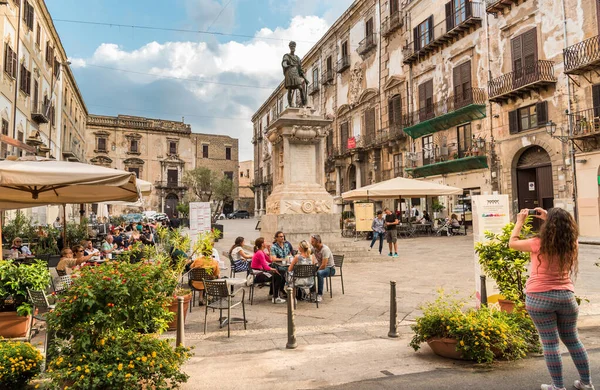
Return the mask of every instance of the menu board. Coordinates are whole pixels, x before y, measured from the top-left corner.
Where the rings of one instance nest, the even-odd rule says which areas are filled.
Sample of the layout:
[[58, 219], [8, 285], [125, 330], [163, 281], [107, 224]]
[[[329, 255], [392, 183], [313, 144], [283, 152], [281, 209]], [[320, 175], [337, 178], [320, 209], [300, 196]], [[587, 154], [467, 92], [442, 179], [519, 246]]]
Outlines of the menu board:
[[191, 236], [196, 236], [200, 233], [203, 233], [211, 230], [211, 208], [209, 202], [189, 202], [190, 230]]
[[374, 203], [354, 203], [354, 210], [356, 222], [356, 231], [371, 231], [372, 222], [374, 217]]
[[[489, 231], [496, 234], [501, 233], [503, 227], [510, 222], [508, 195], [477, 195], [472, 197], [473, 233], [474, 243], [486, 241], [485, 232]], [[479, 305], [481, 294], [480, 274], [482, 274], [478, 255], [475, 251], [474, 255], [475, 283], [475, 287], [477, 303]], [[493, 280], [488, 279], [486, 282], [488, 295], [492, 292]]]

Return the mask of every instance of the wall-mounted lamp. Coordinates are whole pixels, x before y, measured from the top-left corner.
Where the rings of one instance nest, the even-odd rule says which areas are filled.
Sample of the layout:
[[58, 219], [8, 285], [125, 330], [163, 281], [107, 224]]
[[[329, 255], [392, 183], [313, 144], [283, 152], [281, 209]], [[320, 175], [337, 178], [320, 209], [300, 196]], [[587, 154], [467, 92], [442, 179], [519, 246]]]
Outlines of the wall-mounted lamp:
[[563, 143], [565, 143], [569, 142], [569, 137], [567, 136], [561, 136], [563, 135], [558, 136], [554, 135], [556, 132], [557, 126], [551, 119], [550, 121], [546, 123], [546, 130], [547, 134], [551, 136], [553, 138], [557, 139]]
[[575, 162], [581, 164], [585, 164], [587, 161], [587, 159], [578, 159], [580, 160], [576, 160]]

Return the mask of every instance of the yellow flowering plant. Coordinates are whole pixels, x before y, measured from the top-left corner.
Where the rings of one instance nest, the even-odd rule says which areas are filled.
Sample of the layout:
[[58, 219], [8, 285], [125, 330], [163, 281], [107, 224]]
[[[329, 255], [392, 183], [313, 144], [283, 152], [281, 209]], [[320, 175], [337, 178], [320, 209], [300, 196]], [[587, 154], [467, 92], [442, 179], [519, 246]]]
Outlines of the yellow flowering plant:
[[29, 381], [40, 373], [42, 358], [40, 351], [29, 343], [23, 342], [14, 342], [0, 340], [0, 388], [5, 389], [19, 389], [24, 387]]
[[525, 357], [529, 352], [539, 352], [540, 348], [538, 338], [533, 323], [526, 313], [519, 311], [512, 313], [507, 313], [494, 308], [482, 307], [478, 309], [466, 307], [466, 301], [445, 296], [441, 290], [437, 299], [421, 307], [423, 313], [411, 327], [414, 332], [410, 345], [415, 351], [419, 350], [421, 343], [426, 342], [434, 338], [449, 338], [457, 341], [457, 351], [461, 352], [464, 359], [490, 363], [496, 358], [515, 360]]

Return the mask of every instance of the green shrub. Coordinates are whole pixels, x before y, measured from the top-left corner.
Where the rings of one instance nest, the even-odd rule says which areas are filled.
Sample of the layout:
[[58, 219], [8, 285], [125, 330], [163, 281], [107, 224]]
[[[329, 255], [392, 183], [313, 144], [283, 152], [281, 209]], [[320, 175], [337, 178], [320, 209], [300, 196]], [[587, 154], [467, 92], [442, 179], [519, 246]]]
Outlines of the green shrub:
[[50, 283], [50, 273], [45, 262], [38, 260], [31, 264], [17, 264], [12, 260], [0, 260], [0, 311], [12, 311], [16, 310], [20, 315], [30, 315], [32, 310], [28, 297], [27, 288], [31, 290], [46, 290]]
[[18, 389], [23, 387], [34, 377], [40, 373], [40, 368], [42, 357], [40, 351], [29, 343], [22, 342], [0, 341], [0, 388], [7, 389]]

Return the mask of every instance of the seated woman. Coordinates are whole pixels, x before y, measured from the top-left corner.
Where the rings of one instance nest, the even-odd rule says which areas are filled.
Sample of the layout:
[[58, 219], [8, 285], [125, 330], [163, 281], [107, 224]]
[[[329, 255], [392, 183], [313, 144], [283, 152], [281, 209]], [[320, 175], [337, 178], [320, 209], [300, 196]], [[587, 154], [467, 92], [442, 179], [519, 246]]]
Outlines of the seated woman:
[[237, 273], [237, 272], [241, 272], [249, 270], [249, 262], [252, 258], [252, 255], [246, 253], [243, 247], [245, 243], [243, 237], [237, 237], [234, 244], [230, 250], [229, 253], [233, 261], [233, 271]]
[[11, 250], [16, 250], [22, 255], [32, 256], [32, 253], [29, 248], [25, 245], [23, 245], [23, 240], [19, 237], [15, 237], [12, 243], [12, 244]]
[[[293, 259], [288, 269], [288, 280], [291, 281], [293, 274], [293, 269], [296, 264], [301, 265], [316, 265], [316, 260], [314, 256], [311, 252], [309, 244], [304, 240], [302, 240], [299, 245], [298, 249], [298, 253]], [[303, 288], [312, 288], [314, 285], [314, 278], [299, 278], [294, 281], [294, 286], [299, 288], [296, 292], [296, 297], [301, 300], [303, 296]]]
[[76, 245], [72, 247], [72, 251], [75, 258], [82, 261], [83, 262], [85, 262], [91, 259], [91, 258], [95, 255], [91, 254], [86, 255], [85, 252], [84, 247], [81, 245]]
[[450, 234], [456, 234], [460, 228], [461, 226], [456, 214], [452, 214], [450, 220], [449, 230]]
[[85, 262], [84, 257], [76, 258], [73, 257], [73, 251], [69, 248], [64, 248], [61, 252], [61, 257], [59, 262], [56, 268], [57, 271], [62, 271], [67, 272], [67, 275], [71, 273], [73, 268]]
[[[211, 277], [209, 279], [218, 279], [220, 275], [220, 270], [217, 261], [211, 258], [209, 259], [203, 256], [202, 256], [195, 259], [190, 265], [190, 270], [196, 268], [202, 268], [206, 269]], [[204, 295], [204, 283], [201, 281], [190, 281], [190, 286], [199, 291], [200, 297], [199, 303], [202, 304]]]
[[251, 265], [252, 270], [262, 271], [258, 273], [254, 272], [254, 283], [264, 283], [272, 280], [271, 289], [273, 294], [272, 303], [284, 303], [287, 301], [279, 296], [283, 293], [285, 283], [283, 278], [276, 269], [271, 267], [268, 262], [269, 255], [264, 251], [269, 249], [266, 246], [264, 238], [261, 237], [255, 240], [254, 253]]

